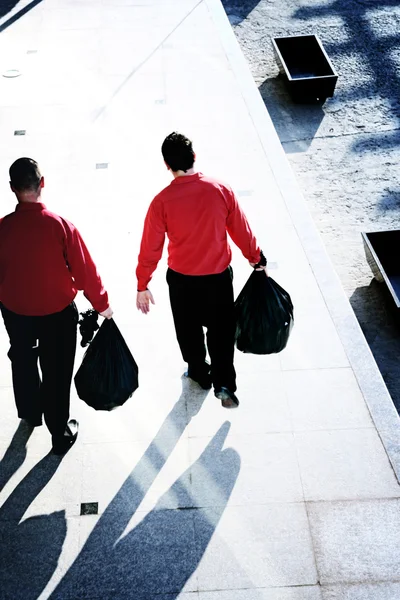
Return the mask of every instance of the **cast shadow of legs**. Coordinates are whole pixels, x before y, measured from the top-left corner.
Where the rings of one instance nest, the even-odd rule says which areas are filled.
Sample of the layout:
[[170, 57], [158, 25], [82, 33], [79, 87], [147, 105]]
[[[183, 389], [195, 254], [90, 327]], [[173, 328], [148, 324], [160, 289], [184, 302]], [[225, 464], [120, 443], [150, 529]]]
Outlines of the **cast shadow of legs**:
[[26, 457], [27, 452], [26, 447], [28, 441], [33, 431], [33, 429], [23, 421], [21, 421], [0, 463], [0, 492], [23, 463]]
[[[1, 585], [0, 596], [2, 600], [15, 600], [21, 598], [25, 600], [36, 600], [47, 585], [56, 569], [66, 535], [66, 521], [64, 511], [22, 519], [29, 506], [50, 481], [57, 469], [62, 459], [50, 454], [37, 463], [33, 468], [17, 486], [0, 508], [0, 577]], [[21, 423], [0, 466], [1, 480], [3, 487], [22, 463], [26, 454], [25, 446], [30, 434], [26, 437], [25, 425]], [[25, 435], [24, 451], [20, 448], [15, 461], [11, 459], [12, 446], [21, 441]]]
[[[231, 424], [225, 423], [210, 442], [196, 463], [185, 472], [160, 499], [155, 508], [145, 515], [134, 528], [126, 533], [126, 527], [173, 448], [169, 447], [166, 454], [158, 444], [160, 432], [99, 520], [77, 559], [52, 595], [50, 599], [81, 598], [119, 598], [139, 600], [150, 600], [159, 594], [168, 594], [168, 600], [172, 600], [178, 596], [196, 569], [223, 513], [239, 473], [240, 461], [238, 454], [232, 449], [221, 450]], [[166, 436], [161, 444], [170, 443]]]

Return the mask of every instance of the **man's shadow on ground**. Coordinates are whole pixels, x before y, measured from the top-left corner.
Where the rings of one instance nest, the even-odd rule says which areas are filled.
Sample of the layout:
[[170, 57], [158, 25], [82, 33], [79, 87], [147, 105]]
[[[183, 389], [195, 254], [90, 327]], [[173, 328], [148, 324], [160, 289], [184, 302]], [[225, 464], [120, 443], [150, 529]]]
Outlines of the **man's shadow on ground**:
[[[224, 423], [198, 459], [172, 486], [136, 527], [125, 535], [125, 529], [181, 436], [188, 422], [200, 408], [207, 394], [203, 393], [195, 401], [183, 393], [146, 452], [98, 521], [78, 557], [51, 596], [52, 600], [70, 598], [119, 598], [139, 600], [150, 600], [158, 594], [168, 594], [168, 599], [172, 600], [178, 596], [196, 569], [207, 547], [229, 499], [240, 469], [239, 455], [232, 449], [221, 450], [230, 427], [230, 423]], [[184, 418], [183, 406], [187, 412]]]
[[[62, 458], [49, 454], [36, 464], [10, 495], [0, 509], [0, 595], [2, 600], [15, 600], [19, 598], [26, 600], [36, 600], [40, 595], [55, 571], [66, 535], [66, 522], [64, 510], [47, 515], [41, 515], [22, 520], [29, 506], [50, 481], [60, 464]], [[4, 487], [25, 460], [27, 443], [32, 431], [27, 425], [21, 422], [0, 464], [0, 490]]]

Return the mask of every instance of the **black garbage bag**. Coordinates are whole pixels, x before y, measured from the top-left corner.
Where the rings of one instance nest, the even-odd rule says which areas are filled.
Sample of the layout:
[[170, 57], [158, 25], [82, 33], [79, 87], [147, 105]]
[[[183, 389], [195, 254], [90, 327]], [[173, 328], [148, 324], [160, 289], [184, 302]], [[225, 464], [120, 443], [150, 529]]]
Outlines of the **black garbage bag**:
[[99, 328], [98, 322], [98, 312], [93, 309], [90, 309], [80, 314], [79, 327], [80, 332], [81, 336], [81, 346], [86, 347], [92, 340], [95, 333]]
[[132, 395], [138, 387], [138, 367], [122, 335], [113, 319], [105, 319], [86, 352], [81, 365], [75, 376], [75, 384], [78, 396], [90, 406], [97, 410], [104, 410], [109, 411], [124, 404]]
[[254, 271], [250, 276], [235, 302], [236, 330], [236, 345], [239, 350], [245, 353], [260, 354], [267, 354], [278, 353], [286, 347], [294, 322], [292, 301], [288, 293], [263, 271]]

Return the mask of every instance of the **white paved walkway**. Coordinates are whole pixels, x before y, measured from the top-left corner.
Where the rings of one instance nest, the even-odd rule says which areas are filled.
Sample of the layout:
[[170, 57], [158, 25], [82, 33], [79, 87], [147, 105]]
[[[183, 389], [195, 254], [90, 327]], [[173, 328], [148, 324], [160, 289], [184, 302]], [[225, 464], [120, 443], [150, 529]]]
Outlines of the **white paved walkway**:
[[[0, 333], [1, 366], [0, 491], [0, 600], [60, 599], [96, 600], [397, 600], [400, 596], [400, 489], [392, 465], [399, 470], [399, 420], [307, 213], [276, 136], [218, 0], [45, 0], [19, 3], [0, 22], [0, 72], [20, 68], [20, 78], [0, 78], [0, 192], [2, 214], [12, 210], [15, 202], [8, 188], [8, 166], [21, 155], [39, 160], [47, 180], [44, 201], [79, 227], [96, 260], [111, 296], [116, 319], [140, 367], [140, 388], [124, 407], [109, 414], [95, 413], [73, 395], [72, 410], [82, 425], [78, 443], [62, 462], [49, 455], [50, 439], [44, 427], [35, 431], [28, 440], [15, 415], [4, 328]], [[270, 274], [291, 293], [295, 308], [295, 327], [288, 347], [281, 355], [261, 357], [237, 354], [239, 411], [223, 410], [213, 396], [182, 380], [183, 365], [174, 335], [163, 261], [151, 285], [157, 304], [147, 318], [136, 312], [134, 272], [144, 215], [151, 198], [170, 181], [159, 152], [161, 141], [174, 129], [193, 138], [200, 171], [226, 179], [234, 187], [271, 264]], [[246, 262], [236, 251], [233, 264], [237, 292], [251, 273]], [[80, 515], [81, 503], [98, 502], [98, 515]]]

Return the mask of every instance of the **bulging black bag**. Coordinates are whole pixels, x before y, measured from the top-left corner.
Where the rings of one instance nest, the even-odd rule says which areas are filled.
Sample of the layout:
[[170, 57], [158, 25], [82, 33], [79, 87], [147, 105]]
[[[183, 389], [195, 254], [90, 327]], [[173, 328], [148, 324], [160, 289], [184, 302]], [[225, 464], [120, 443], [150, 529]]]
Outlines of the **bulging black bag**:
[[75, 376], [75, 384], [78, 396], [90, 406], [97, 410], [104, 410], [109, 411], [124, 404], [132, 395], [138, 387], [138, 367], [123, 337], [113, 319], [105, 319], [86, 352], [81, 365]]
[[271, 278], [266, 276], [265, 272], [255, 270], [250, 276], [235, 302], [236, 330], [236, 345], [239, 350], [245, 353], [260, 354], [267, 354], [278, 353], [286, 347], [294, 322], [292, 301], [288, 293]]

